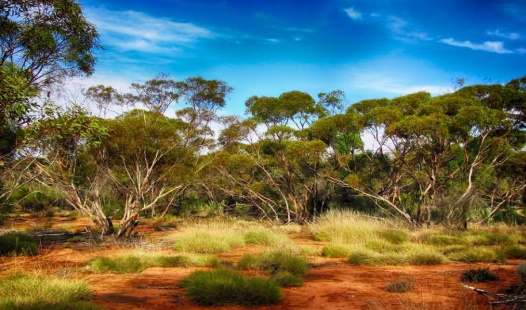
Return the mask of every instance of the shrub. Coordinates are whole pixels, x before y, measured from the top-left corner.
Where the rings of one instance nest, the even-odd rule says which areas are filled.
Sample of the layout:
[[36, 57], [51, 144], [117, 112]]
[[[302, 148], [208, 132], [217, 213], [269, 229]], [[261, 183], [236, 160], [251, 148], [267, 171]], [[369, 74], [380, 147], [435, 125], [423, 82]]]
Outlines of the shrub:
[[0, 280], [0, 309], [40, 309], [44, 310], [51, 309], [98, 309], [99, 307], [85, 302], [90, 300], [92, 296], [87, 284], [83, 281], [79, 280], [71, 280], [46, 277], [35, 275], [14, 275]]
[[495, 251], [486, 248], [478, 247], [472, 248], [466, 248], [462, 250], [448, 254], [447, 256], [450, 260], [470, 263], [483, 262], [491, 262], [495, 261], [497, 257]]
[[511, 245], [513, 246], [509, 246], [504, 249], [505, 256], [508, 258], [515, 259], [526, 259], [526, 247], [518, 245]]
[[38, 246], [34, 239], [30, 236], [22, 233], [16, 232], [8, 232], [0, 236], [0, 255], [37, 255], [39, 251]]
[[181, 285], [186, 289], [186, 293], [190, 300], [200, 305], [239, 305], [243, 306], [254, 305], [266, 305], [278, 303], [281, 299], [280, 287], [273, 281], [261, 278], [247, 278], [240, 274], [227, 269], [212, 271], [199, 271], [194, 273], [182, 281]]
[[341, 244], [336, 244], [332, 243], [327, 245], [322, 249], [321, 255], [325, 257], [340, 258], [348, 257], [351, 253], [352, 252], [352, 248], [350, 246]]
[[283, 287], [293, 287], [302, 286], [303, 284], [303, 280], [298, 276], [286, 271], [281, 271], [279, 272], [278, 272], [272, 276], [272, 280], [274, 280], [279, 285]]
[[392, 282], [388, 283], [385, 289], [386, 291], [390, 292], [394, 292], [401, 293], [413, 290], [413, 286], [411, 282], [404, 280], [399, 280]]
[[490, 272], [489, 268], [481, 268], [477, 269], [470, 269], [466, 271], [461, 274], [460, 279], [463, 282], [471, 282], [476, 283], [481, 282], [496, 281], [499, 279], [498, 276]]
[[191, 231], [179, 237], [179, 238], [174, 247], [175, 250], [179, 251], [212, 254], [228, 252], [232, 248], [239, 248], [245, 246], [244, 236], [232, 232], [218, 233], [212, 233], [204, 231]]
[[399, 265], [408, 265], [408, 259], [406, 255], [395, 253], [389, 253], [381, 254], [373, 252], [369, 250], [355, 250], [350, 256], [347, 262], [352, 265], [362, 265], [373, 266], [392, 265], [394, 266]]

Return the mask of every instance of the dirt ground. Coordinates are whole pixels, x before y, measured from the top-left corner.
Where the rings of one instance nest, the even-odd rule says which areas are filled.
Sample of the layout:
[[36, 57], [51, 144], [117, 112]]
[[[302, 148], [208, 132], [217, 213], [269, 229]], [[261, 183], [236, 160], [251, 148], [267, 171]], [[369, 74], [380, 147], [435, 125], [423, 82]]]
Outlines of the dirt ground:
[[[450, 263], [434, 266], [389, 266], [381, 267], [351, 266], [342, 259], [329, 259], [316, 256], [309, 259], [310, 268], [301, 287], [282, 289], [283, 301], [276, 305], [261, 307], [248, 307], [255, 310], [260, 309], [400, 309], [452, 310], [475, 309], [522, 309], [517, 306], [493, 306], [489, 305], [490, 298], [463, 287], [459, 277], [462, 272], [471, 268], [488, 268], [499, 277], [499, 281], [476, 284], [477, 288], [495, 293], [520, 282], [515, 270], [520, 261], [509, 261], [505, 264], [472, 264]], [[124, 245], [112, 240], [99, 244], [90, 242], [42, 244], [41, 254], [34, 257], [0, 257], [0, 276], [16, 272], [40, 272], [84, 279], [89, 283], [94, 295], [94, 302], [108, 309], [204, 309], [208, 308], [216, 310], [229, 309], [246, 309], [238, 306], [218, 307], [204, 307], [194, 304], [186, 297], [182, 288], [177, 287], [178, 282], [199, 268], [149, 268], [139, 274], [97, 274], [89, 272], [84, 266], [87, 261], [96, 256], [116, 256], [137, 248], [151, 247], [148, 250], [175, 255], [169, 246], [158, 246], [139, 241], [135, 244]], [[413, 284], [414, 290], [406, 293], [391, 293], [384, 290], [387, 284], [397, 280], [407, 280]], [[256, 252], [262, 249], [256, 246], [248, 246], [219, 256], [221, 260], [237, 261], [243, 254]], [[6, 224], [3, 228], [18, 228], [32, 226], [30, 221], [16, 220]], [[145, 226], [140, 229], [146, 235], [162, 236], [163, 232], [154, 231]], [[318, 247], [323, 245], [307, 239], [292, 240], [302, 245], [309, 244]], [[75, 221], [75, 228], [82, 229], [89, 222]], [[63, 220], [53, 220], [55, 225]]]

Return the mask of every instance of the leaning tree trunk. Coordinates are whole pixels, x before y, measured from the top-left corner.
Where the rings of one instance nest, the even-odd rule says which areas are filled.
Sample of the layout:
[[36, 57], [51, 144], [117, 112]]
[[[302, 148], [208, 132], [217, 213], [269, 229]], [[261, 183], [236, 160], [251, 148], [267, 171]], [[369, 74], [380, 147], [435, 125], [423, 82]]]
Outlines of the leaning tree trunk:
[[125, 207], [123, 216], [120, 222], [119, 227], [117, 234], [117, 237], [126, 237], [126, 238], [130, 237], [135, 229], [139, 223], [138, 219], [139, 217], [139, 209], [136, 201], [133, 201], [131, 197], [127, 199]]

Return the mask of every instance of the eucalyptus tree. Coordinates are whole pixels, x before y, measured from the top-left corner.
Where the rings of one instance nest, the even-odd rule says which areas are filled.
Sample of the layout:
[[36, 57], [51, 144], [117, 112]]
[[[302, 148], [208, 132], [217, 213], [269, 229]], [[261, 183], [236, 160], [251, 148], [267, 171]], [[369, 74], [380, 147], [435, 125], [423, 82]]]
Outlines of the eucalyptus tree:
[[89, 75], [93, 72], [96, 59], [94, 51], [100, 47], [98, 40], [99, 36], [94, 25], [87, 21], [83, 14], [81, 5], [76, 0], [0, 0], [0, 67], [9, 64], [19, 68], [23, 71], [30, 84], [42, 87], [50, 84], [65, 76], [78, 75]]
[[[509, 98], [518, 98], [517, 90], [513, 91], [502, 85], [479, 85], [462, 88], [452, 93], [431, 98], [428, 93], [420, 92], [392, 99], [365, 100], [350, 107], [346, 114], [361, 126], [360, 132], [373, 139], [375, 148], [372, 153], [362, 148], [359, 158], [340, 161], [347, 174], [340, 178], [331, 179], [343, 186], [351, 187], [361, 195], [368, 197], [387, 213], [396, 215], [415, 225], [437, 221], [459, 221], [466, 225], [473, 197], [483, 186], [479, 184], [484, 173], [507, 164], [512, 154], [522, 147], [524, 132], [518, 128], [521, 114], [518, 108], [522, 103], [511, 104]], [[516, 196], [523, 187], [524, 182], [514, 182], [512, 191], [507, 191], [507, 199], [512, 194]]]

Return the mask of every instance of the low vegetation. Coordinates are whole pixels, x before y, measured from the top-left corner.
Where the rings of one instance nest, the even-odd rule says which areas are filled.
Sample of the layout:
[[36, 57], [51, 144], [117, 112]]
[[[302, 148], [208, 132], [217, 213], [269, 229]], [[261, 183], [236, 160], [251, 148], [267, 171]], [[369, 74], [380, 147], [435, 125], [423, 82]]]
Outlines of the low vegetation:
[[268, 305], [278, 303], [281, 299], [281, 293], [278, 285], [274, 281], [262, 278], [252, 277], [246, 277], [239, 273], [228, 269], [221, 269], [213, 271], [199, 271], [194, 273], [182, 281], [180, 285], [186, 289], [186, 293], [193, 302], [202, 305], [238, 305], [242, 306], [257, 305]]
[[36, 255], [40, 252], [37, 244], [33, 237], [19, 232], [9, 232], [4, 234], [0, 235], [0, 255]]
[[218, 258], [212, 255], [184, 254], [173, 256], [167, 256], [136, 252], [113, 258], [103, 257], [96, 257], [87, 264], [88, 268], [94, 272], [101, 273], [139, 273], [150, 267], [215, 267], [219, 265], [219, 261]]
[[476, 283], [483, 282], [496, 281], [500, 278], [498, 276], [490, 271], [489, 268], [479, 268], [477, 269], [470, 269], [466, 271], [465, 271], [461, 274], [460, 279], [463, 282], [469, 282]]
[[385, 288], [386, 291], [391, 292], [401, 293], [406, 292], [413, 290], [413, 284], [410, 282], [406, 280], [399, 280], [392, 282], [388, 283], [386, 287]]
[[92, 294], [86, 282], [79, 280], [73, 280], [37, 275], [26, 275], [18, 274], [1, 279], [0, 284], [0, 309], [39, 310], [57, 309], [61, 310], [78, 309], [98, 309], [100, 308], [88, 302], [92, 299]]
[[271, 275], [277, 274], [281, 272], [287, 272], [298, 277], [301, 277], [305, 275], [307, 271], [307, 261], [305, 257], [296, 254], [290, 251], [278, 251], [274, 250], [257, 255], [244, 255], [238, 262], [238, 268], [243, 269], [255, 269], [264, 271]]

